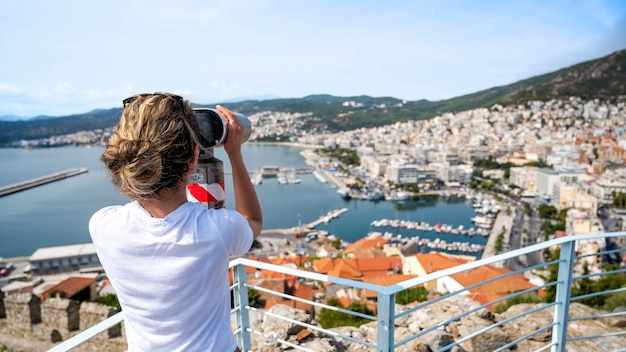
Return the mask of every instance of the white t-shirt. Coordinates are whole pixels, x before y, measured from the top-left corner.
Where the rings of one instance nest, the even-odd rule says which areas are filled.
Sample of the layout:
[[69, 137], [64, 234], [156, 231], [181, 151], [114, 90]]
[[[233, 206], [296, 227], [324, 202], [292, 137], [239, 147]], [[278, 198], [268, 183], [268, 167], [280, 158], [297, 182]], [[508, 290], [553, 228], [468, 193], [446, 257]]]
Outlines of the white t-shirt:
[[230, 299], [228, 275], [229, 256], [241, 255], [248, 251], [252, 243], [253, 234], [246, 219], [236, 211], [224, 209], [207, 209], [198, 203], [187, 202], [162, 219], [153, 218], [137, 201], [121, 206], [105, 207], [94, 214], [89, 221], [89, 230], [100, 261], [117, 294], [125, 316], [125, 330], [129, 351], [233, 351], [236, 347], [236, 341], [230, 327]]

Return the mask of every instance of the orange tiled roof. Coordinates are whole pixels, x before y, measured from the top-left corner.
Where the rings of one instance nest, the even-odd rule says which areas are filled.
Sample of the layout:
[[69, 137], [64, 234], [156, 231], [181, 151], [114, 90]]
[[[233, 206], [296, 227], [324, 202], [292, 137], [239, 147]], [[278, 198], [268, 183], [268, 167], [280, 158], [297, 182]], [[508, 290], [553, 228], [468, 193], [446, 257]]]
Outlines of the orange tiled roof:
[[386, 256], [381, 248], [375, 247], [357, 247], [350, 250], [346, 250], [344, 253], [345, 256], [352, 258], [378, 258]]
[[313, 268], [316, 272], [325, 274], [332, 270], [334, 265], [333, 264], [333, 258], [329, 257], [325, 257], [314, 261], [312, 262], [312, 266]]
[[[471, 293], [493, 294], [517, 292], [527, 289], [537, 287], [531, 284], [522, 274], [515, 274], [510, 276], [493, 281], [479, 286], [470, 290]], [[465, 272], [453, 275], [450, 276], [464, 287], [467, 287], [477, 283], [486, 281], [493, 278], [513, 272], [507, 268], [499, 268], [489, 265], [488, 265]]]
[[57, 292], [62, 292], [64, 298], [70, 298], [87, 287], [96, 282], [96, 278], [78, 277], [70, 277], [65, 280], [49, 288], [41, 293], [41, 299], [44, 300], [50, 297], [50, 293]]
[[437, 252], [430, 252], [426, 253], [421, 253], [416, 255], [417, 260], [418, 260], [427, 274], [457, 266], [468, 262], [468, 260], [448, 255], [443, 253]]
[[334, 268], [327, 273], [330, 276], [351, 279], [361, 277], [362, 273], [358, 270], [355, 259], [351, 259], [336, 259], [334, 262]]
[[366, 248], [375, 247], [382, 248], [382, 246], [388, 242], [388, 239], [380, 237], [376, 238], [363, 238], [358, 240], [352, 244], [348, 245], [346, 249], [347, 250], [351, 250], [355, 249], [359, 247]]
[[397, 257], [387, 257], [365, 258], [356, 258], [357, 267], [361, 272], [372, 271], [385, 271], [392, 270], [397, 267], [400, 267], [402, 264], [401, 258], [396, 256]]
[[[409, 275], [393, 274], [391, 275], [387, 275], [372, 277], [363, 277], [362, 281], [368, 283], [383, 286], [389, 286], [394, 285], [407, 280], [417, 277], [416, 275]], [[377, 298], [377, 292], [370, 290], [364, 290], [363, 294], [367, 298]]]

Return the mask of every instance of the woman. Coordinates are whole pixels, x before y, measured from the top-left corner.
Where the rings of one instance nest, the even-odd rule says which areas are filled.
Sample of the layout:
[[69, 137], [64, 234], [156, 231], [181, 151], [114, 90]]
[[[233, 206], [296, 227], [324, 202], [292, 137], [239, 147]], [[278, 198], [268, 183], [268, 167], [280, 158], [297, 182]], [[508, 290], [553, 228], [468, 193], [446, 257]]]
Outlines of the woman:
[[124, 324], [129, 351], [236, 351], [236, 339], [230, 329], [230, 296], [228, 282], [228, 262], [230, 256], [245, 254], [262, 229], [262, 212], [241, 153], [243, 129], [235, 115], [221, 105], [216, 108], [227, 120], [228, 136], [223, 146], [231, 163], [236, 209], [207, 209], [198, 203], [188, 202], [186, 196], [187, 179], [196, 171], [199, 156], [198, 125], [190, 103], [175, 95], [164, 93], [138, 95], [125, 99], [123, 114], [101, 158], [117, 188], [132, 201], [127, 204], [102, 208], [90, 218], [89, 229], [101, 263], [116, 292], [125, 315]]

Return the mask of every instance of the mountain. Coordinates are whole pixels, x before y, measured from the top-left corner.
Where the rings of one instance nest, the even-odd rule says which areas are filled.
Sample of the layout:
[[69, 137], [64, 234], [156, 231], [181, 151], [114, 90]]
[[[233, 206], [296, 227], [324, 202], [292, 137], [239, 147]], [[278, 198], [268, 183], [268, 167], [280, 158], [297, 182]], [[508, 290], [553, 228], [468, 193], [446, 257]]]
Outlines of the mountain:
[[23, 117], [22, 116], [10, 114], [11, 115], [4, 115], [0, 116], [0, 121], [15, 121], [28, 119]]
[[[384, 125], [400, 121], [428, 119], [445, 112], [453, 112], [491, 106], [499, 104], [504, 106], [523, 103], [529, 100], [537, 100], [566, 99], [572, 96], [580, 97], [586, 100], [597, 98], [604, 100], [626, 100], [626, 50], [620, 50], [605, 57], [581, 63], [553, 72], [519, 81], [509, 85], [491, 88], [470, 94], [446, 100], [436, 101], [421, 100], [413, 101], [405, 101], [391, 97], [376, 97], [364, 96], [340, 97], [322, 94], [290, 99], [248, 100], [225, 104], [231, 109], [248, 115], [262, 111], [313, 113], [313, 117], [307, 120], [304, 127], [313, 130], [324, 130], [337, 131]], [[121, 108], [103, 110], [99, 109], [87, 113], [60, 117], [22, 121], [0, 121], [0, 146], [5, 146], [16, 140], [45, 138], [54, 135], [60, 135], [85, 130], [101, 129], [114, 126], [118, 122], [121, 115]], [[215, 104], [204, 105], [199, 103], [197, 107], [214, 107]], [[348, 101], [355, 103], [351, 105], [343, 103]]]

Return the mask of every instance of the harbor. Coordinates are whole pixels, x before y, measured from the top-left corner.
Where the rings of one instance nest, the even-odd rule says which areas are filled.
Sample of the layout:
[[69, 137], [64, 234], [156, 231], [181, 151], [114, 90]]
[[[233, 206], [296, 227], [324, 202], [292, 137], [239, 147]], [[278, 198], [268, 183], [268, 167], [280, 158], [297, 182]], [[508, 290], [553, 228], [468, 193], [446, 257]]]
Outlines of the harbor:
[[[401, 201], [384, 201], [380, 202], [345, 200], [338, 196], [336, 184], [332, 178], [343, 179], [326, 169], [306, 165], [300, 154], [301, 149], [269, 145], [244, 144], [242, 151], [250, 161], [249, 165], [250, 177], [265, 165], [275, 165], [277, 159], [283, 165], [301, 170], [306, 169], [310, 173], [296, 173], [302, 182], [294, 185], [280, 185], [275, 176], [265, 176], [261, 185], [255, 187], [264, 211], [264, 229], [268, 231], [282, 229], [283, 238], [293, 239], [296, 228], [301, 222], [303, 236], [307, 231], [326, 231], [349, 243], [359, 240], [375, 229], [370, 226], [371, 222], [382, 218], [423, 221], [433, 224], [448, 224], [454, 227], [462, 225], [467, 229], [473, 226], [470, 219], [477, 214], [468, 199], [452, 196], [447, 199], [441, 196], [420, 196]], [[128, 202], [115, 188], [103, 172], [99, 158], [103, 148], [52, 148], [33, 150], [4, 150], [4, 160], [13, 160], [4, 170], [15, 169], [21, 172], [6, 173], [7, 184], [38, 177], [37, 173], [48, 174], [73, 168], [76, 164], [85, 166], [90, 171], [71, 181], [71, 187], [40, 187], [36, 189], [37, 199], [33, 199], [31, 192], [19, 192], [7, 197], [0, 198], [0, 207], [5, 211], [0, 222], [2, 245], [0, 249], [0, 256], [11, 257], [32, 254], [36, 248], [86, 242], [90, 240], [84, 226], [94, 211], [103, 207]], [[456, 241], [466, 241], [470, 243], [485, 244], [484, 236], [460, 236], [452, 234], [400, 229], [404, 236], [418, 236], [434, 241], [436, 236], [450, 243]], [[234, 208], [234, 191], [230, 178], [226, 176], [226, 207]], [[223, 149], [218, 149], [215, 156], [224, 161], [224, 171], [231, 170], [228, 159]], [[349, 209], [336, 218], [328, 217], [329, 222], [324, 221], [329, 211], [345, 208]], [[316, 178], [312, 170], [319, 170], [328, 182], [324, 183]], [[305, 226], [313, 222], [318, 226], [314, 230], [310, 230]], [[392, 228], [380, 228], [381, 232], [397, 232]]]

